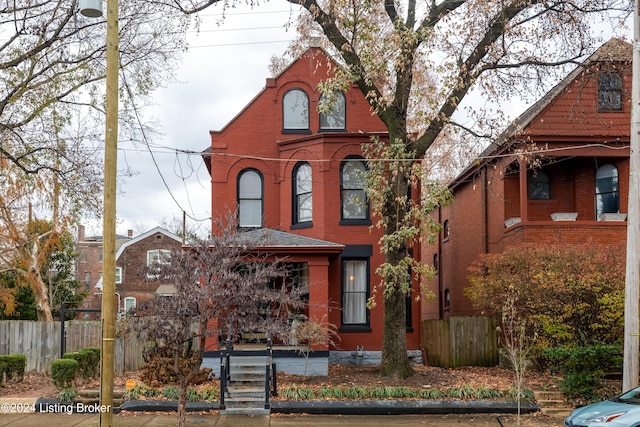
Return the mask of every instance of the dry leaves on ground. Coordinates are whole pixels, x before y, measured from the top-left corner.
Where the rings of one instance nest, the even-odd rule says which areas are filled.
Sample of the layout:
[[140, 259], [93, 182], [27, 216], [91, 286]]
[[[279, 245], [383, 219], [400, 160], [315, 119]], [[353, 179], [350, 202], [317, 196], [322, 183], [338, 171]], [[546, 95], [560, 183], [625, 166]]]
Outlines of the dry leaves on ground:
[[[513, 371], [497, 367], [466, 367], [451, 369], [423, 366], [415, 366], [415, 375], [403, 380], [394, 380], [378, 376], [378, 366], [360, 366], [330, 365], [328, 376], [304, 376], [279, 373], [277, 379], [278, 387], [282, 387], [294, 385], [315, 388], [325, 387], [352, 386], [371, 387], [386, 386], [397, 387], [401, 386], [418, 389], [432, 388], [441, 390], [458, 387], [465, 385], [477, 388], [483, 387], [499, 390], [507, 390], [514, 387], [515, 375]], [[58, 397], [58, 391], [48, 375], [27, 372], [22, 382], [11, 380], [0, 386], [0, 397]], [[529, 371], [525, 383], [525, 387], [534, 390], [556, 388], [556, 377]], [[114, 389], [124, 389], [126, 379], [140, 380], [137, 371], [114, 377]], [[86, 389], [96, 389], [100, 387], [98, 378], [90, 380], [79, 380], [76, 386], [77, 390]]]

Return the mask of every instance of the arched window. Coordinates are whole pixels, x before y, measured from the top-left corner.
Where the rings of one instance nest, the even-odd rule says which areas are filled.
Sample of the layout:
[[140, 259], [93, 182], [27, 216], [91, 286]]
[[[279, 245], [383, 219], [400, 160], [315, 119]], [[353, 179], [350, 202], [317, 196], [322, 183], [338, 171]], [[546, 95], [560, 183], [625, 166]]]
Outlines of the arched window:
[[262, 227], [263, 191], [263, 180], [262, 175], [256, 170], [248, 169], [241, 172], [238, 177], [238, 223], [239, 227], [248, 228], [257, 228]]
[[293, 174], [293, 223], [296, 224], [312, 221], [312, 170], [310, 165], [306, 162], [300, 162], [294, 167]]
[[283, 129], [286, 131], [309, 131], [309, 99], [307, 93], [300, 89], [293, 89], [286, 92], [283, 98], [282, 104], [283, 106]]
[[445, 220], [443, 224], [443, 237], [444, 239], [448, 239], [450, 236], [450, 227], [449, 220]]
[[531, 200], [546, 200], [550, 199], [550, 179], [547, 173], [540, 171], [531, 171], [528, 176], [528, 198]]
[[600, 220], [600, 215], [603, 213], [619, 213], [619, 186], [618, 171], [616, 167], [610, 164], [606, 164], [597, 169], [596, 175], [596, 192], [595, 196], [596, 202], [596, 219]]
[[339, 91], [334, 91], [334, 99], [324, 94], [321, 95], [319, 104], [321, 108], [325, 107], [330, 107], [330, 110], [325, 112], [321, 112], [319, 116], [320, 130], [345, 130], [346, 126], [346, 102], [345, 95]]
[[341, 210], [342, 220], [355, 220], [360, 221], [369, 219], [369, 207], [365, 189], [366, 177], [366, 169], [365, 162], [359, 158], [347, 158], [341, 164], [340, 175], [341, 191]]

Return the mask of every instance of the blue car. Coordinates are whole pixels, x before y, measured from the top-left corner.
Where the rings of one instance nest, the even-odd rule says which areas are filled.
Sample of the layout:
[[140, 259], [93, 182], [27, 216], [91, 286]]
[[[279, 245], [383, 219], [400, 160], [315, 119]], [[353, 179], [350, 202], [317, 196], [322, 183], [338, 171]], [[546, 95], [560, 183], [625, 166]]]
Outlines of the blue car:
[[640, 386], [611, 399], [589, 405], [576, 409], [564, 420], [564, 427], [640, 427]]

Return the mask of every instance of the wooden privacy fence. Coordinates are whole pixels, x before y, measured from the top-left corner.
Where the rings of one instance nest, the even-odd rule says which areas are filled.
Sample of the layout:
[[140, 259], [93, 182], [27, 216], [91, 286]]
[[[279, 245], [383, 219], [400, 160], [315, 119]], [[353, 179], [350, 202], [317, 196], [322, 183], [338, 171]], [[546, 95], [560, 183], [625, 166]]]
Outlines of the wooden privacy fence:
[[448, 321], [442, 320], [427, 320], [422, 322], [421, 341], [425, 350], [428, 365], [441, 367], [452, 368], [463, 366], [494, 366], [498, 364], [498, 356], [497, 317], [451, 317]]
[[[61, 322], [15, 321], [0, 321], [0, 355], [13, 354], [24, 354], [27, 359], [26, 370], [44, 373], [48, 373], [52, 361], [60, 357], [61, 343]], [[88, 347], [94, 347], [101, 348], [101, 330], [99, 321], [78, 321], [74, 320], [66, 322], [65, 328], [66, 342], [66, 352], [73, 352]], [[143, 363], [142, 354], [143, 345], [133, 337], [124, 339], [118, 337], [115, 342], [115, 372], [119, 374], [140, 369]]]

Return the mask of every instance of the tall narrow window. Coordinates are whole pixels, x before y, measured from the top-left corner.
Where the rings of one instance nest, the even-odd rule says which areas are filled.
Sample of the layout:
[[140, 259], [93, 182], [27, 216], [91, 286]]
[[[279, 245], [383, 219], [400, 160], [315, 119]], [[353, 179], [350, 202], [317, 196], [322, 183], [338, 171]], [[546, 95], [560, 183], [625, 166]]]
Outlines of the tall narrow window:
[[345, 95], [339, 91], [334, 91], [333, 96], [326, 96], [323, 94], [320, 98], [319, 104], [321, 108], [328, 108], [327, 112], [321, 112], [319, 117], [320, 125], [320, 130], [344, 130], [346, 127], [346, 104]]
[[285, 93], [282, 103], [283, 107], [283, 129], [286, 131], [309, 131], [309, 99], [307, 93], [300, 89], [292, 89]]
[[258, 228], [262, 227], [263, 191], [263, 182], [261, 174], [257, 171], [252, 169], [248, 169], [241, 172], [238, 179], [238, 225], [242, 228]]
[[596, 192], [595, 196], [596, 202], [596, 219], [599, 220], [602, 213], [619, 213], [619, 186], [618, 171], [616, 167], [610, 164], [605, 164], [598, 169], [596, 173]]
[[312, 221], [312, 170], [310, 164], [303, 162], [296, 165], [293, 172], [293, 224], [307, 223]]
[[342, 322], [343, 326], [368, 326], [369, 322], [368, 315], [368, 310], [366, 305], [369, 294], [368, 260], [343, 260], [343, 275], [342, 298]]
[[369, 220], [369, 208], [365, 188], [365, 179], [366, 169], [364, 161], [353, 158], [349, 158], [341, 163], [341, 202], [342, 220]]
[[550, 181], [549, 177], [545, 172], [541, 171], [534, 171], [528, 174], [528, 198], [531, 200], [546, 200], [550, 199]]
[[598, 77], [598, 106], [599, 110], [622, 110], [622, 77], [619, 72], [611, 71], [612, 72], [607, 72]]

